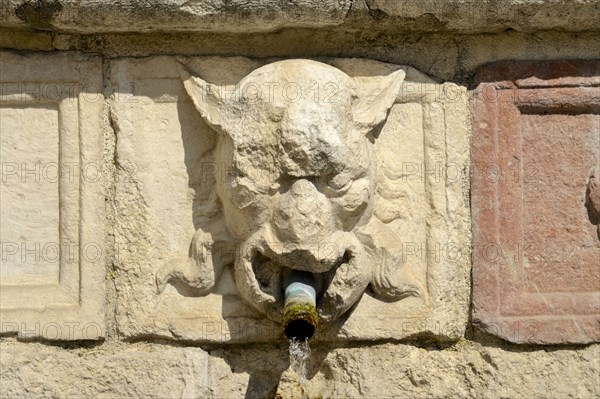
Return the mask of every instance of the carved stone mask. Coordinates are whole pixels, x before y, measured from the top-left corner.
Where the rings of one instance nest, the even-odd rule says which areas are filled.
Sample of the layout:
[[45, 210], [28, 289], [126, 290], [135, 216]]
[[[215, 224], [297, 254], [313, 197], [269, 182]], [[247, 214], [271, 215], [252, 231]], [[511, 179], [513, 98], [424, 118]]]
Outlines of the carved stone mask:
[[[333, 321], [346, 312], [360, 297], [370, 282], [375, 292], [388, 299], [398, 299], [406, 295], [419, 294], [411, 285], [393, 284], [380, 276], [374, 278], [372, 238], [365, 232], [374, 217], [371, 198], [376, 188], [375, 169], [376, 165], [371, 146], [399, 93], [405, 74], [400, 70], [383, 77], [368, 92], [360, 92], [354, 79], [333, 66], [310, 60], [287, 60], [269, 64], [254, 71], [239, 82], [233, 92], [206, 82], [182, 69], [183, 84], [205, 122], [219, 134], [214, 156], [217, 166], [228, 171], [216, 180], [216, 192], [222, 207], [224, 223], [237, 249], [234, 263], [236, 284], [242, 297], [251, 305], [275, 321], [280, 320], [283, 301], [283, 283], [293, 269], [313, 273], [317, 287], [317, 308], [322, 321]], [[202, 252], [205, 247], [209, 252], [216, 238], [199, 231], [192, 242], [192, 270], [169, 271], [158, 277], [159, 285], [176, 276], [207, 293], [220, 275], [219, 266]]]

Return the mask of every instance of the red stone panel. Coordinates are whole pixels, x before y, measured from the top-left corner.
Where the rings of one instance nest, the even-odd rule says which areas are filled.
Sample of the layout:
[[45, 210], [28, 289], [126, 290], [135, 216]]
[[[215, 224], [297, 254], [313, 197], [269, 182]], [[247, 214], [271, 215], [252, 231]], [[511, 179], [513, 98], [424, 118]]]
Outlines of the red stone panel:
[[542, 63], [505, 62], [484, 66], [476, 76], [473, 103], [472, 175], [473, 251], [473, 322], [477, 328], [512, 342], [547, 344], [600, 342], [600, 182], [600, 61], [558, 61]]

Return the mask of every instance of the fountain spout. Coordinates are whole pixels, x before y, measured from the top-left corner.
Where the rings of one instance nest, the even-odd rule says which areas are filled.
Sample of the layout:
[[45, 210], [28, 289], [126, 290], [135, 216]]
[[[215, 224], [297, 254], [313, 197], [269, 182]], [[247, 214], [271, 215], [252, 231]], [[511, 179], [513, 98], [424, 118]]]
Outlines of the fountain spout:
[[312, 337], [318, 324], [318, 317], [316, 309], [316, 292], [315, 287], [316, 283], [312, 274], [304, 272], [294, 272], [289, 277], [286, 285], [283, 315], [283, 326], [285, 335], [290, 339], [295, 339], [299, 341], [304, 341]]

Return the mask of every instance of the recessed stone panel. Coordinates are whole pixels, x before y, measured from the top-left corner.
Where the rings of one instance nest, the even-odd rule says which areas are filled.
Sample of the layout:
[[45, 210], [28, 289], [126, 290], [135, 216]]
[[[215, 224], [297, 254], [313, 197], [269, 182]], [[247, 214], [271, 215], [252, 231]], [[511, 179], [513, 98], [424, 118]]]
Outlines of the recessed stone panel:
[[98, 58], [70, 54], [36, 55], [0, 53], [0, 155], [1, 159], [0, 238], [1, 243], [0, 320], [0, 333], [17, 333], [20, 338], [31, 339], [38, 338], [64, 340], [97, 339], [104, 336], [104, 211], [103, 187], [106, 176], [102, 167], [102, 127], [101, 123], [102, 95], [101, 63]]
[[524, 343], [586, 343], [600, 340], [600, 234], [597, 217], [592, 209], [593, 184], [600, 166], [600, 63], [564, 61], [538, 64], [504, 63], [486, 67], [480, 73], [474, 99], [473, 176], [472, 193], [474, 244], [473, 287], [473, 320], [482, 330], [513, 342]]
[[3, 283], [25, 283], [37, 281], [54, 283], [58, 281], [59, 268], [58, 263], [60, 252], [56, 244], [59, 240], [59, 196], [57, 168], [42, 170], [42, 165], [58, 165], [58, 110], [54, 107], [45, 105], [20, 107], [15, 105], [0, 108], [0, 156], [2, 160], [2, 196], [0, 200], [0, 215], [2, 222], [2, 230], [0, 236], [4, 256], [1, 269]]

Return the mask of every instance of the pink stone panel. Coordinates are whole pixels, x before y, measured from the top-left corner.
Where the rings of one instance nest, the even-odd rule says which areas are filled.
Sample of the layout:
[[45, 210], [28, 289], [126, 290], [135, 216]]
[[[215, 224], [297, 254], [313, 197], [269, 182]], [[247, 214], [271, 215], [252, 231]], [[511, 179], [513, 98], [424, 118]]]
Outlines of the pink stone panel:
[[600, 342], [600, 233], [596, 199], [598, 189], [597, 178], [600, 171], [600, 61], [560, 61], [543, 63], [504, 62], [483, 67], [477, 75], [473, 101], [472, 179], [473, 249], [473, 323], [479, 329], [512, 342], [521, 343], [552, 344]]

